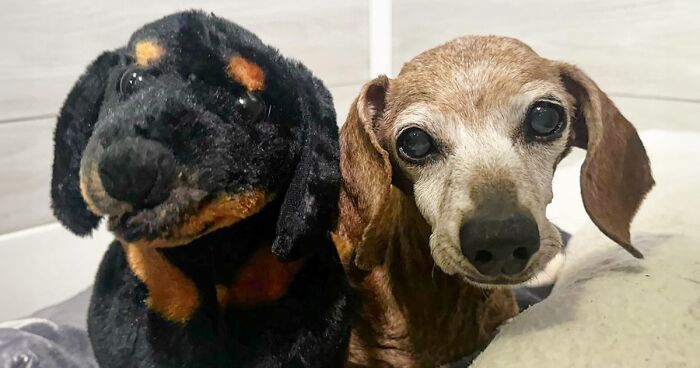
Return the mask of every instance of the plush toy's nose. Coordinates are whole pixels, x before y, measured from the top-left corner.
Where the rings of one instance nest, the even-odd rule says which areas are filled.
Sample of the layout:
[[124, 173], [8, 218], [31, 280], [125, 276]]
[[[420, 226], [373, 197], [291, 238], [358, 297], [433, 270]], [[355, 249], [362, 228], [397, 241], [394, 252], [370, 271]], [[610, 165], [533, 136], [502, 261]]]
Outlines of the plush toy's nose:
[[462, 253], [480, 273], [490, 276], [504, 275], [513, 276], [524, 270], [531, 257], [539, 248], [539, 232], [535, 219], [528, 213], [518, 211], [504, 218], [494, 218], [487, 216], [477, 217], [464, 224], [460, 230], [460, 237]]
[[176, 173], [175, 159], [172, 151], [155, 141], [141, 138], [127, 138], [116, 142], [107, 147], [98, 164], [98, 172], [106, 193], [115, 199], [126, 202], [137, 208], [151, 207], [163, 202], [168, 197], [173, 186]]

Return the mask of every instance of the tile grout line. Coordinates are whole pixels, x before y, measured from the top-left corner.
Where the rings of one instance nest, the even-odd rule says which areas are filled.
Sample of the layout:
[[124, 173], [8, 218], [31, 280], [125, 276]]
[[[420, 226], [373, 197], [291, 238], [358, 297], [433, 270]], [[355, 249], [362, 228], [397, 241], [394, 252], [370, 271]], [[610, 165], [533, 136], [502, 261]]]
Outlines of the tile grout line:
[[[5, 124], [9, 124], [23, 122], [33, 122], [48, 119], [53, 119], [57, 118], [57, 114], [53, 113], [48, 113], [44, 114], [40, 114], [27, 116], [14, 117], [6, 118], [0, 118], [0, 125]], [[367, 82], [367, 80], [357, 80], [355, 81], [349, 81], [336, 84], [328, 84], [325, 86], [329, 89], [349, 87], [354, 86], [361, 85]]]
[[[676, 97], [649, 95], [628, 93], [612, 92], [608, 94], [613, 97], [619, 97], [643, 100], [653, 100], [686, 103], [700, 104], [700, 99]], [[58, 116], [55, 114], [41, 114], [37, 115], [33, 115], [29, 116], [0, 119], [0, 125], [24, 122], [29, 122], [29, 123], [47, 119], [54, 119]], [[360, 85], [366, 82], [364, 79], [360, 81], [344, 82], [339, 84], [327, 85], [328, 89], [349, 87], [351, 86]]]
[[688, 98], [676, 97], [666, 96], [646, 95], [642, 94], [624, 93], [612, 92], [608, 94], [613, 97], [633, 98], [643, 100], [653, 100], [673, 102], [678, 102], [689, 103], [700, 104], [700, 99]]
[[27, 116], [23, 117], [19, 117], [0, 119], [0, 124], [8, 124], [22, 122], [31, 122], [48, 119], [53, 119], [58, 116], [55, 114], [41, 114], [39, 115]]
[[5, 241], [12, 240], [36, 234], [40, 234], [49, 231], [60, 229], [63, 226], [57, 222], [50, 222], [44, 224], [36, 225], [29, 227], [0, 234], [0, 243], [3, 243]]

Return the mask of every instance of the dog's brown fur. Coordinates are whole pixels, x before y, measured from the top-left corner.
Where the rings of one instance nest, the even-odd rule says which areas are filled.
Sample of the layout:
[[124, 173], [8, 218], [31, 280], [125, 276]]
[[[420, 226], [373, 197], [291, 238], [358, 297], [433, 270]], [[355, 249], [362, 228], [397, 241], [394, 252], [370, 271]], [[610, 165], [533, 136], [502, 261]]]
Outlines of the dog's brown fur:
[[[485, 346], [499, 325], [518, 312], [510, 290], [489, 288], [500, 281], [484, 277], [461, 255], [456, 235], [435, 226], [445, 222], [463, 223], [474, 215], [479, 193], [491, 193], [494, 186], [508, 184], [514, 198], [537, 218], [542, 244], [523, 272], [503, 280], [508, 284], [522, 283], [544, 267], [560, 248], [561, 240], [555, 227], [546, 219], [544, 210], [551, 199], [551, 175], [572, 145], [589, 149], [582, 171], [582, 197], [588, 213], [599, 228], [635, 256], [642, 256], [629, 242], [629, 224], [643, 198], [653, 184], [646, 153], [633, 127], [589, 78], [574, 66], [541, 58], [527, 46], [517, 40], [495, 37], [464, 37], [425, 52], [406, 64], [396, 80], [381, 76], [366, 84], [353, 104], [341, 133], [341, 173], [343, 180], [340, 201], [340, 219], [333, 237], [351, 281], [361, 296], [362, 313], [354, 328], [348, 365], [370, 367], [433, 367], [459, 360]], [[395, 139], [409, 109], [418, 111], [416, 123], [446, 139], [458, 139], [450, 132], [487, 132], [494, 137], [493, 147], [503, 156], [485, 163], [477, 160], [490, 152], [474, 150], [456, 159], [450, 149], [463, 146], [446, 147], [439, 160], [464, 160], [470, 178], [452, 177], [432, 192], [414, 185], [417, 178], [434, 172], [406, 165], [397, 154]], [[561, 135], [539, 153], [511, 132], [517, 132], [524, 100], [554, 97], [568, 115]], [[446, 165], [438, 169], [448, 172], [451, 167]]]
[[456, 360], [483, 347], [491, 338], [497, 326], [515, 314], [517, 309], [511, 292], [505, 289], [480, 289], [464, 282], [455, 276], [448, 275], [436, 269], [427, 246], [430, 229], [418, 212], [413, 202], [398, 189], [392, 188], [385, 210], [381, 213], [372, 233], [372, 244], [365, 243], [367, 248], [385, 249], [383, 256], [385, 262], [368, 273], [357, 267], [348, 259], [344, 259], [352, 284], [359, 291], [363, 306], [359, 321], [356, 325], [351, 339], [349, 367], [430, 367]]

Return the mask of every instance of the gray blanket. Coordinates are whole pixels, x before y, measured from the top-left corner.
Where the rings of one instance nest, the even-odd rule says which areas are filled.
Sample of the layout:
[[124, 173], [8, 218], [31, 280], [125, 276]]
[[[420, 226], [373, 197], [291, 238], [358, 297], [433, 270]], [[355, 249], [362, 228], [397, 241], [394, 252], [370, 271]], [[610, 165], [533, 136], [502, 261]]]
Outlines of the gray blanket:
[[48, 368], [59, 367], [63, 368], [84, 367], [88, 368], [97, 367], [87, 334], [85, 330], [67, 325], [60, 325], [49, 320], [38, 318], [30, 318], [22, 320], [0, 323], [0, 366], [4, 368]]
[[87, 309], [92, 290], [90, 288], [63, 302], [40, 310], [25, 319], [0, 323], [0, 368], [90, 368], [97, 367], [86, 331], [86, 321]]

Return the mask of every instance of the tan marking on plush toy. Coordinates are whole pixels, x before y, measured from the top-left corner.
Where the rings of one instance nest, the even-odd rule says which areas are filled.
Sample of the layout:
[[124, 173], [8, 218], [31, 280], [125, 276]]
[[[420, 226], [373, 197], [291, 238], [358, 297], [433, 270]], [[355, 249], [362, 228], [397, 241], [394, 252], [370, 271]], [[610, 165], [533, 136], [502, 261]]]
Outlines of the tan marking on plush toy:
[[229, 76], [243, 85], [249, 91], [254, 92], [262, 90], [264, 86], [265, 74], [263, 70], [257, 65], [240, 56], [234, 56], [229, 59], [226, 71]]
[[204, 205], [196, 214], [189, 216], [179, 228], [173, 230], [173, 234], [169, 237], [150, 240], [140, 240], [130, 244], [137, 246], [157, 248], [164, 247], [172, 247], [187, 244], [197, 238], [222, 228], [230, 226], [242, 220], [259, 212], [268, 203], [274, 199], [274, 195], [260, 190], [255, 190], [250, 192], [237, 194], [226, 194]]
[[85, 179], [80, 181], [80, 191], [81, 195], [87, 206], [87, 209], [94, 214], [100, 216], [101, 212], [95, 205], [89, 193], [90, 192], [88, 188], [89, 186], [88, 181], [89, 180]]
[[287, 294], [289, 287], [304, 264], [304, 259], [285, 263], [279, 260], [271, 251], [271, 247], [263, 247], [255, 252], [251, 258], [241, 268], [230, 285], [217, 285], [216, 289], [218, 302], [222, 308], [232, 304], [243, 307], [252, 307], [262, 304], [274, 302]]
[[183, 274], [181, 270], [170, 263], [157, 249], [140, 247], [126, 244], [124, 248], [129, 266], [136, 276], [146, 285], [149, 295], [145, 302], [148, 308], [158, 313], [167, 320], [178, 323], [186, 323], [191, 317], [199, 305], [199, 293], [193, 281]]
[[[104, 188], [97, 172], [97, 163], [93, 161], [85, 167], [81, 169], [79, 176], [80, 176], [79, 187], [81, 195], [89, 211], [98, 216], [110, 214], [121, 214], [132, 210], [131, 205], [125, 202], [119, 201], [112, 198], [107, 194]], [[109, 208], [109, 211], [105, 211], [105, 208]]]
[[161, 58], [164, 53], [163, 48], [153, 41], [149, 40], [139, 41], [135, 46], [135, 52], [136, 64], [142, 66], [146, 66], [157, 60]]

